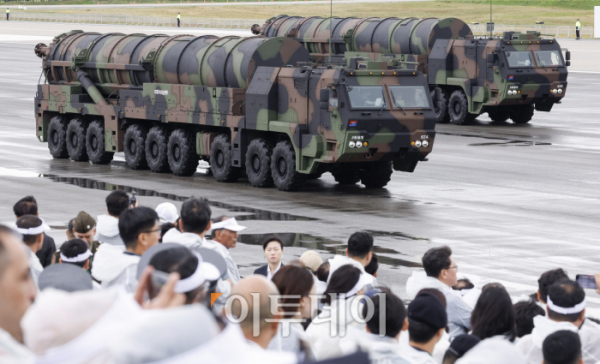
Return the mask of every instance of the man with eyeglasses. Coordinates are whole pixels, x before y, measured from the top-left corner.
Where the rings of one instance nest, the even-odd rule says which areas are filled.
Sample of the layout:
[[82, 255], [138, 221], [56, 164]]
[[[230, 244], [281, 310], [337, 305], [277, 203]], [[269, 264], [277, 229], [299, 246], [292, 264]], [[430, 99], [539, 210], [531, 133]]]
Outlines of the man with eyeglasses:
[[446, 298], [447, 303], [446, 310], [447, 310], [449, 334], [451, 338], [468, 332], [470, 328], [470, 321], [472, 308], [465, 302], [459, 292], [452, 289], [452, 286], [456, 285], [458, 267], [452, 256], [452, 251], [448, 246], [443, 246], [438, 248], [432, 248], [425, 253], [422, 260], [424, 271], [414, 272], [412, 276], [408, 279], [406, 288], [409, 296], [412, 300], [417, 295], [420, 290], [427, 288], [434, 288], [440, 290]]
[[137, 266], [142, 254], [151, 247], [159, 243], [160, 235], [160, 230], [158, 216], [153, 209], [146, 207], [138, 207], [133, 209], [127, 210], [120, 215], [119, 220], [119, 233], [125, 245], [124, 251], [117, 246], [106, 244], [101, 245], [94, 259], [92, 270], [92, 274], [93, 278], [101, 282], [103, 288], [120, 285], [124, 287], [128, 292], [134, 292], [137, 286]]

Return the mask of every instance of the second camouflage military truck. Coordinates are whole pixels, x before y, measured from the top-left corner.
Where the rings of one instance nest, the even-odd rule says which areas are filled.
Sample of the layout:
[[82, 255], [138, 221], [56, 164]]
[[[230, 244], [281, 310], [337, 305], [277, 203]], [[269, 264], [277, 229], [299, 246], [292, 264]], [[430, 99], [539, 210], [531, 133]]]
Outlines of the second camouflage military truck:
[[443, 101], [436, 104], [438, 122], [452, 122], [456, 124], [467, 124], [486, 111], [493, 121], [503, 122], [509, 119], [518, 124], [530, 122], [535, 110], [549, 112], [565, 95], [570, 54], [567, 50], [565, 63], [559, 44], [553, 39], [542, 39], [539, 33], [529, 32], [525, 34], [514, 32], [507, 32], [501, 37], [490, 39], [475, 39], [469, 26], [459, 19], [453, 18], [440, 19], [392, 18], [339, 18], [301, 17], [283, 15], [269, 19], [263, 26], [253, 25], [252, 32], [269, 37], [289, 36], [302, 43], [311, 53], [315, 62], [327, 59], [331, 45], [331, 54], [343, 54], [347, 52], [367, 52], [383, 54], [393, 54], [405, 60], [415, 60], [419, 63], [418, 69], [427, 75], [431, 90], [437, 87], [441, 92]]
[[353, 68], [309, 67], [310, 55], [301, 44], [290, 38], [251, 38], [178, 35], [104, 34], [74, 31], [55, 37], [51, 45], [38, 44], [34, 52], [43, 59], [43, 71], [47, 82], [39, 85], [35, 101], [37, 137], [46, 142], [53, 157], [103, 164], [110, 163], [115, 152], [124, 151], [127, 167], [191, 176], [196, 170], [200, 159], [208, 160], [214, 178], [222, 182], [234, 181], [245, 174], [252, 185], [258, 187], [274, 186], [285, 191], [298, 190], [307, 178], [317, 178], [326, 171], [331, 172], [339, 183], [352, 184], [360, 182], [369, 188], [381, 188], [389, 182], [393, 169], [410, 173], [431, 152], [435, 133], [435, 114], [425, 78], [420, 72], [392, 69], [384, 62], [367, 62], [358, 58], [352, 60]]

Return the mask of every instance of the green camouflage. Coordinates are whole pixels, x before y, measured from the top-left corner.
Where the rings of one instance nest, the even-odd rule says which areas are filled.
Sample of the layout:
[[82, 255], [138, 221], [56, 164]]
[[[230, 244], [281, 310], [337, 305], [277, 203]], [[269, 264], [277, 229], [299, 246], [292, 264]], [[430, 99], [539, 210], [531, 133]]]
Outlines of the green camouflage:
[[[435, 135], [435, 115], [425, 76], [410, 65], [373, 53], [361, 58], [362, 53], [348, 53], [347, 66], [313, 67], [308, 51], [298, 42], [290, 38], [189, 36], [101, 34], [74, 31], [57, 37], [50, 46], [38, 45], [35, 52], [42, 58], [47, 82], [39, 85], [35, 100], [37, 134], [40, 141], [48, 141], [53, 157], [61, 154], [55, 150], [61, 139], [57, 123], [73, 129], [74, 120], [83, 120], [86, 127], [100, 121], [103, 126], [104, 150], [89, 156], [93, 163], [107, 163], [114, 152], [125, 151], [126, 161], [133, 169], [144, 164], [136, 162], [135, 145], [148, 132], [165, 133], [168, 140], [169, 167], [175, 174], [188, 175], [194, 172], [199, 158], [209, 160], [215, 176], [220, 181], [234, 180], [234, 175], [245, 168], [251, 183], [264, 188], [271, 181], [252, 179], [247, 168], [254, 168], [253, 149], [260, 140], [275, 155], [286, 152], [279, 145], [289, 145], [293, 162], [293, 179], [271, 182], [283, 190], [296, 190], [307, 177], [330, 171], [337, 178], [345, 173], [356, 174], [367, 187], [384, 187], [393, 169], [410, 172], [431, 152]], [[161, 151], [148, 142], [143, 144], [146, 159]], [[146, 131], [134, 137], [128, 132], [134, 124]], [[89, 155], [93, 136], [89, 128], [85, 141]], [[406, 89], [421, 96], [406, 97]], [[76, 134], [69, 134], [65, 143], [69, 143]], [[267, 168], [258, 161], [257, 168]], [[287, 166], [278, 162], [278, 169]], [[161, 170], [149, 164], [153, 171]]]

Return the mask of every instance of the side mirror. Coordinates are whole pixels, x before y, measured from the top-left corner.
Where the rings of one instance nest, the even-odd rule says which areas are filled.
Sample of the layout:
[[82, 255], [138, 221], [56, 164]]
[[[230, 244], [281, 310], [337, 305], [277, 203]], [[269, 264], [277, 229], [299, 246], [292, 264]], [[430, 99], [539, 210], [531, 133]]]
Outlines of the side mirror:
[[566, 65], [567, 67], [571, 66], [571, 61], [569, 60], [566, 61]]
[[328, 102], [329, 100], [329, 89], [321, 89], [320, 91], [320, 95], [319, 100], [322, 102]]
[[569, 61], [570, 61], [571, 57], [570, 51], [566, 51], [566, 60]]

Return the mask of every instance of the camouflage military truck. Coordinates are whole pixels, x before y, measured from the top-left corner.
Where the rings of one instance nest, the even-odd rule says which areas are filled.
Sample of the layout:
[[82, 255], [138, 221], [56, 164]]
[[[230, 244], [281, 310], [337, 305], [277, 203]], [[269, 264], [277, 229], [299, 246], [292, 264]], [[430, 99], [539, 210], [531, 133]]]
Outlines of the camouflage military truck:
[[392, 18], [347, 18], [293, 17], [282, 15], [268, 20], [263, 26], [253, 25], [252, 32], [269, 37], [288, 36], [301, 42], [309, 51], [315, 61], [325, 61], [331, 49], [331, 54], [342, 54], [346, 52], [369, 52], [398, 55], [403, 61], [407, 57], [414, 57], [419, 64], [418, 69], [427, 75], [431, 91], [439, 87], [443, 100], [436, 104], [437, 122], [452, 122], [456, 124], [467, 124], [486, 111], [495, 122], [503, 122], [509, 119], [518, 124], [530, 122], [535, 110], [549, 112], [565, 95], [567, 84], [567, 68], [570, 64], [570, 53], [566, 51], [566, 63], [557, 40], [542, 38], [539, 33], [531, 32], [525, 33], [507, 32], [501, 37], [490, 39], [475, 39], [468, 25], [461, 20], [453, 18], [440, 19]]
[[42, 58], [45, 82], [39, 85], [35, 100], [36, 132], [40, 141], [46, 142], [53, 157], [103, 164], [110, 163], [115, 152], [124, 151], [127, 166], [132, 169], [145, 169], [185, 176], [195, 173], [200, 159], [208, 161], [214, 178], [221, 182], [232, 182], [245, 175], [254, 187], [275, 186], [281, 190], [290, 191], [300, 189], [306, 179], [315, 178], [329, 170], [340, 184], [362, 183], [368, 188], [381, 188], [388, 183], [393, 170], [411, 172], [431, 152], [435, 135], [435, 113], [425, 77], [421, 72], [390, 68], [387, 63], [355, 58], [351, 60], [352, 67], [312, 67], [308, 51], [294, 39], [254, 37], [249, 38], [181, 35], [104, 34], [73, 31], [56, 37], [50, 45], [38, 44], [34, 52]]

